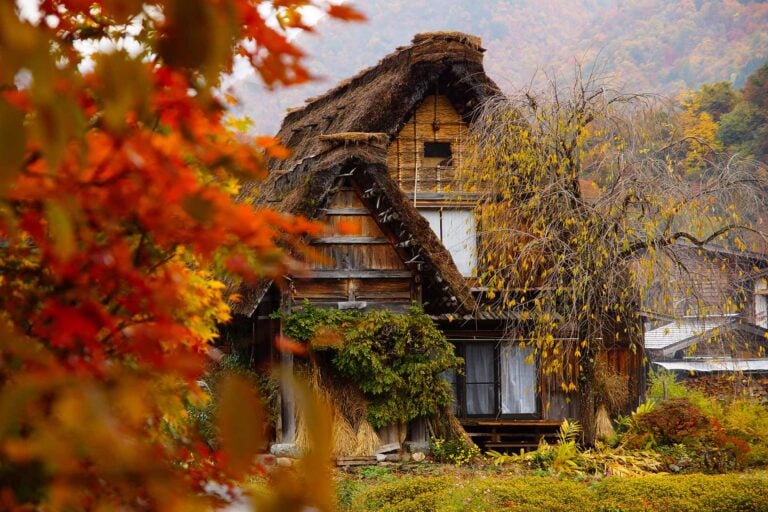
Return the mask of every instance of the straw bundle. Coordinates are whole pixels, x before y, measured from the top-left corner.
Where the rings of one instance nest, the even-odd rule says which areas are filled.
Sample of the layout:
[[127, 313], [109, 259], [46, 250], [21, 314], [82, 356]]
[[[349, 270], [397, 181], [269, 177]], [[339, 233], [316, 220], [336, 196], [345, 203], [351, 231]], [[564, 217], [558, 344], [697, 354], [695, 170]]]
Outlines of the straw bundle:
[[606, 409], [606, 414], [610, 411], [614, 413], [619, 413], [628, 402], [629, 398], [629, 393], [628, 376], [622, 374], [612, 367], [605, 360], [598, 360], [595, 370], [595, 377], [594, 384], [596, 393], [599, 401]]
[[[367, 408], [361, 393], [353, 386], [334, 383], [328, 379], [323, 379], [318, 368], [314, 366], [311, 371], [309, 379], [310, 386], [327, 405], [332, 419], [333, 452], [335, 456], [366, 456], [373, 455], [380, 444], [380, 440], [374, 429], [366, 419]], [[302, 450], [306, 450], [309, 446], [309, 437], [303, 416], [299, 410], [297, 421], [297, 431], [296, 444]]]
[[598, 410], [596, 417], [596, 438], [605, 440], [615, 435], [615, 432], [607, 410], [605, 406], [601, 405]]

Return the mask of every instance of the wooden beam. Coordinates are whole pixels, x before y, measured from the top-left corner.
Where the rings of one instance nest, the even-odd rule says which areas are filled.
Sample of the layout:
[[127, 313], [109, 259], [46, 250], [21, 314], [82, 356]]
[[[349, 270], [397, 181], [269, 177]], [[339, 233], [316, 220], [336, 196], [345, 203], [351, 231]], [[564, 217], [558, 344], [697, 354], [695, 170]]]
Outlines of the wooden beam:
[[[370, 299], [365, 301], [366, 307], [361, 309], [366, 311], [377, 310], [384, 310], [396, 313], [405, 313], [411, 308], [412, 302], [407, 300], [382, 302]], [[319, 308], [338, 309], [344, 309], [338, 306], [345, 303], [341, 301], [326, 301], [314, 300], [310, 298], [309, 300], [312, 306]], [[300, 311], [304, 306], [296, 306], [292, 311]]]
[[358, 236], [331, 236], [313, 239], [311, 243], [317, 245], [324, 244], [364, 244], [368, 245], [379, 244], [389, 244], [390, 242], [386, 238]]
[[296, 277], [296, 279], [300, 279], [304, 277], [315, 279], [346, 279], [350, 278], [369, 279], [407, 278], [410, 278], [412, 275], [410, 271], [387, 270], [315, 270]]
[[346, 208], [328, 208], [323, 211], [327, 215], [369, 215], [370, 213], [366, 208], [358, 207], [350, 207]]

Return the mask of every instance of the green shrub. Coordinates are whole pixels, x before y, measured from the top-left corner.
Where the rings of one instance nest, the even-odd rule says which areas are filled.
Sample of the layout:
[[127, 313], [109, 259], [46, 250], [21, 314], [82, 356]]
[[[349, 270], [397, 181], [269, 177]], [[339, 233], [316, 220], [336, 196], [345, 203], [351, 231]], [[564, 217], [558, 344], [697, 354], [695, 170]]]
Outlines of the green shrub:
[[596, 510], [620, 510], [624, 512], [644, 511], [685, 512], [702, 512], [763, 511], [768, 510], [768, 493], [763, 492], [768, 482], [765, 474], [758, 476], [735, 474], [713, 476], [709, 475], [694, 474], [692, 475], [656, 475], [627, 479], [607, 478], [594, 486], [596, 501], [601, 506]]
[[683, 383], [678, 381], [677, 377], [674, 373], [662, 368], [655, 368], [650, 371], [648, 376], [646, 396], [649, 401], [658, 401], [666, 399], [689, 397], [690, 392]]
[[768, 408], [763, 404], [748, 400], [737, 400], [726, 405], [721, 421], [728, 434], [739, 438], [747, 442], [751, 449], [746, 456], [746, 466], [768, 465]]
[[394, 476], [389, 468], [380, 466], [370, 466], [364, 468], [359, 472], [359, 476], [363, 479], [389, 481], [393, 480]]
[[351, 509], [353, 497], [359, 493], [362, 486], [359, 481], [344, 478], [337, 481], [336, 484], [336, 489], [337, 507], [341, 510]]
[[480, 456], [480, 449], [473, 443], [468, 442], [462, 438], [456, 438], [447, 440], [440, 438], [431, 437], [430, 450], [434, 459], [438, 462], [455, 464], [456, 466], [460, 466], [473, 460]]
[[430, 495], [448, 488], [451, 484], [447, 478], [410, 478], [391, 483], [385, 483], [368, 488], [352, 499], [350, 510], [363, 511], [426, 510], [434, 509], [434, 507], [420, 508], [416, 506], [409, 508], [414, 498], [424, 495]]
[[499, 485], [492, 487], [495, 500], [502, 509], [511, 511], [520, 512], [544, 510], [554, 512], [573, 512], [592, 509], [585, 506], [593, 500], [592, 494], [586, 484], [570, 481], [560, 481], [545, 477], [523, 477], [503, 481]]
[[344, 376], [359, 386], [368, 402], [368, 421], [376, 428], [395, 423], [405, 423], [415, 418], [433, 416], [453, 402], [453, 395], [450, 384], [440, 376], [446, 370], [459, 368], [463, 360], [455, 356], [453, 346], [425, 313], [419, 308], [414, 307], [405, 315], [384, 311], [370, 311], [345, 333], [343, 346], [338, 350], [333, 360], [334, 367]]
[[755, 512], [768, 510], [768, 473], [749, 475], [736, 474], [722, 475], [659, 475], [625, 478], [610, 477], [595, 483], [565, 481], [547, 477], [521, 477], [491, 478], [482, 476], [470, 478], [410, 478], [365, 488], [352, 498], [350, 510], [361, 511], [484, 511], [507, 510], [517, 512], [539, 511], [560, 512], [661, 512]]
[[311, 341], [322, 327], [333, 327], [342, 333], [361, 319], [362, 313], [356, 310], [342, 310], [334, 308], [319, 308], [312, 305], [309, 301], [305, 299], [301, 310], [285, 316], [278, 312], [273, 314], [273, 318], [283, 319], [283, 335], [298, 341], [307, 342]]
[[[446, 370], [459, 369], [463, 361], [454, 355], [454, 347], [421, 308], [414, 305], [406, 315], [384, 311], [344, 311], [314, 307], [305, 301], [301, 310], [284, 317], [286, 335], [301, 341], [317, 341], [318, 337], [326, 340], [335, 337], [339, 344], [324, 343], [322, 348], [329, 349], [334, 374], [339, 375], [358, 386], [367, 401], [367, 419], [376, 429], [394, 423], [405, 423], [416, 418], [433, 416], [453, 403], [453, 394], [449, 383], [440, 376]], [[335, 336], [328, 336], [330, 330], [334, 331]]]

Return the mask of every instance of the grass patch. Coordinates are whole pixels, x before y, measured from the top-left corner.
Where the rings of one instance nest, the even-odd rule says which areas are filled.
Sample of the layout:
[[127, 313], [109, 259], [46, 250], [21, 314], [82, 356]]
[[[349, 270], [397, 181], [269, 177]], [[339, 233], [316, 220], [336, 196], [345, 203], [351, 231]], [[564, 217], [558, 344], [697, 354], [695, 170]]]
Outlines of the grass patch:
[[484, 511], [507, 510], [515, 512], [531, 511], [570, 512], [700, 512], [705, 511], [726, 512], [768, 511], [768, 472], [762, 472], [718, 475], [689, 474], [685, 475], [653, 475], [625, 478], [609, 477], [598, 480], [574, 481], [548, 477], [491, 475], [482, 473], [471, 475], [463, 472], [433, 477], [411, 476], [394, 479], [392, 474], [384, 478], [363, 478], [349, 475], [340, 481], [340, 505], [342, 509], [360, 511], [420, 512], [437, 511]]

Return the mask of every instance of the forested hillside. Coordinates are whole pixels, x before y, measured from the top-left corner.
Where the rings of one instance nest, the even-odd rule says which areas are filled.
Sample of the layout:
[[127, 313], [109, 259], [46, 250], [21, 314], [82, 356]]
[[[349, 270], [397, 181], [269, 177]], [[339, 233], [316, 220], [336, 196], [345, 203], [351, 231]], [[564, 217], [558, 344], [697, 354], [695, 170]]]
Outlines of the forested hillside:
[[748, 76], [742, 89], [737, 90], [728, 82], [705, 84], [699, 89], [688, 94], [682, 102], [683, 111], [682, 116], [685, 135], [698, 138], [711, 150], [716, 151], [724, 150], [726, 152], [756, 159], [768, 164], [768, 62]]
[[576, 59], [589, 64], [596, 62], [613, 85], [635, 92], [659, 92], [674, 95], [683, 90], [698, 88], [702, 83], [728, 81], [738, 88], [742, 87], [747, 76], [768, 59], [768, 2], [743, 0], [687, 0], [671, 2], [664, 0], [477, 0], [470, 2], [463, 0], [368, 0], [354, 3], [367, 14], [370, 22], [341, 31], [332, 23], [320, 22], [319, 36], [302, 36], [300, 43], [311, 56], [314, 72], [326, 80], [267, 97], [256, 79], [240, 78], [235, 89], [244, 102], [234, 113], [249, 115], [255, 122], [254, 130], [260, 132], [275, 131], [286, 108], [301, 104], [304, 99], [319, 93], [362, 68], [372, 65], [397, 46], [407, 44], [416, 32], [439, 30], [459, 30], [481, 36], [487, 49], [486, 68], [503, 89], [510, 90], [526, 86], [538, 70], [568, 76]]

